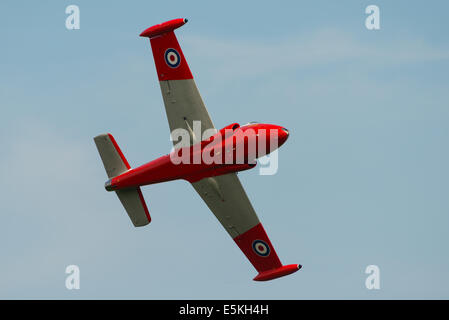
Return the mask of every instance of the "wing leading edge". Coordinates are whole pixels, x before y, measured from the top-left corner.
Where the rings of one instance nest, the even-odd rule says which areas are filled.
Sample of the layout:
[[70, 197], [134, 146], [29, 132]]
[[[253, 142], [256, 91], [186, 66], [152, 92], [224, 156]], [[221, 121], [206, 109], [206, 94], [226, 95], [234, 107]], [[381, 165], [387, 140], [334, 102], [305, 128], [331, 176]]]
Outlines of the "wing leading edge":
[[[246, 194], [244, 189], [235, 173], [208, 178], [192, 183], [192, 185], [216, 217], [259, 273], [253, 280], [260, 281], [265, 281], [288, 275], [300, 269], [301, 265], [296, 264], [283, 266], [276, 253]], [[200, 95], [186, 60], [173, 31], [186, 23], [188, 19], [176, 19], [148, 28], [140, 36], [149, 37], [171, 133], [174, 129], [182, 128], [192, 132], [193, 121], [201, 121], [201, 136], [206, 129], [215, 129], [211, 119]]]

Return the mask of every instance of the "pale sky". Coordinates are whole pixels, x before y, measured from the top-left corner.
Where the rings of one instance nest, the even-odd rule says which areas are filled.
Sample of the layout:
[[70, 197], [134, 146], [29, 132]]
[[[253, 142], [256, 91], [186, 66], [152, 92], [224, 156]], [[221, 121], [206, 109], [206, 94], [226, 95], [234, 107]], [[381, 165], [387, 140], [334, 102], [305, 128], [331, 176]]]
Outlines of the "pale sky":
[[[0, 195], [0, 299], [32, 298], [83, 299], [390, 299], [449, 299], [449, 167], [449, 46], [447, 38], [449, 4], [445, 1], [325, 1], [231, 1], [221, 2], [143, 1], [123, 2], [92, 1], [0, 2], [0, 104], [2, 111], [0, 131]], [[261, 176], [256, 169], [238, 175], [283, 264], [302, 263], [303, 269], [290, 276], [262, 284], [251, 280], [257, 273], [190, 185], [182, 180], [142, 188], [153, 220], [147, 227], [135, 229], [115, 195], [104, 190], [106, 175], [92, 138], [101, 133], [112, 132], [132, 167], [138, 166], [170, 151], [169, 131], [148, 39], [137, 36], [147, 27], [164, 21], [185, 16], [190, 22], [175, 32], [215, 125], [220, 128], [234, 122], [258, 121], [282, 125], [290, 130], [290, 139], [279, 149], [279, 170], [274, 176]], [[65, 8], [72, 3], [80, 7], [80, 30], [65, 29]], [[380, 7], [380, 30], [365, 29], [365, 8], [372, 3]], [[74, 264], [80, 267], [80, 290], [67, 290], [65, 268]], [[367, 290], [365, 267], [376, 264], [380, 271], [380, 290]]]

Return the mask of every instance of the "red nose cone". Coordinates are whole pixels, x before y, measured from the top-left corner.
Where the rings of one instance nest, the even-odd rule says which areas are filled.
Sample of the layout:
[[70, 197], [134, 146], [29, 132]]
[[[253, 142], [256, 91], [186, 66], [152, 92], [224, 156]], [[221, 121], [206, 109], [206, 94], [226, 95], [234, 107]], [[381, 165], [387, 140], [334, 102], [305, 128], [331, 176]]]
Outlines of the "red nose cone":
[[279, 144], [281, 145], [285, 143], [289, 136], [289, 132], [286, 128], [283, 128], [279, 129]]

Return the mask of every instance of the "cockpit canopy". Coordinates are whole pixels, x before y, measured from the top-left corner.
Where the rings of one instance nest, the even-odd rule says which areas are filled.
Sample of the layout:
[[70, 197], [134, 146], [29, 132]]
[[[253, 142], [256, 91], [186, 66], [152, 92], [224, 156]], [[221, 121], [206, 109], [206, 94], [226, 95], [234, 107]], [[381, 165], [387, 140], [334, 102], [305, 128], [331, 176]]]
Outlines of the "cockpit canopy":
[[246, 124], [244, 125], [249, 125], [258, 124], [261, 122], [255, 121], [251, 121]]

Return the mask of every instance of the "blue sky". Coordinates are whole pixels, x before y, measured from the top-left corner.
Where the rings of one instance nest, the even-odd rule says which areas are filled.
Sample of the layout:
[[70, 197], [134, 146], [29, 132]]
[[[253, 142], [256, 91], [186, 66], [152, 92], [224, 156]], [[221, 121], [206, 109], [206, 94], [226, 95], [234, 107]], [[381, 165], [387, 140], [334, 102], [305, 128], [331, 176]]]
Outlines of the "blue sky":
[[[334, 299], [449, 298], [449, 186], [448, 153], [449, 124], [449, 45], [447, 40], [449, 4], [440, 1], [344, 1], [225, 2], [137, 1], [129, 3], [49, 1], [42, 2], [4, 1], [0, 4], [0, 103], [2, 112], [0, 131], [0, 195], [0, 298], [46, 298], [228, 299]], [[255, 120], [282, 125], [290, 129], [290, 138], [279, 152], [279, 170], [275, 176], [259, 176], [256, 170], [240, 173], [240, 178], [283, 263], [302, 263], [303, 269], [291, 276], [265, 283], [252, 282], [255, 271], [187, 181], [178, 181], [142, 188], [153, 219], [149, 226], [135, 230], [115, 195], [103, 189], [106, 175], [92, 139], [97, 133], [112, 132], [132, 166], [142, 164], [170, 151], [169, 130], [148, 40], [137, 37], [144, 28], [177, 17], [187, 17], [190, 21], [176, 33], [216, 127]], [[81, 267], [81, 290], [65, 289], [65, 268], [72, 263]], [[65, 28], [65, 8], [72, 3], [80, 7], [82, 28], [70, 31]], [[380, 31], [370, 31], [365, 28], [365, 7], [371, 4], [380, 6]], [[372, 264], [379, 266], [381, 290], [365, 289], [365, 267]]]

